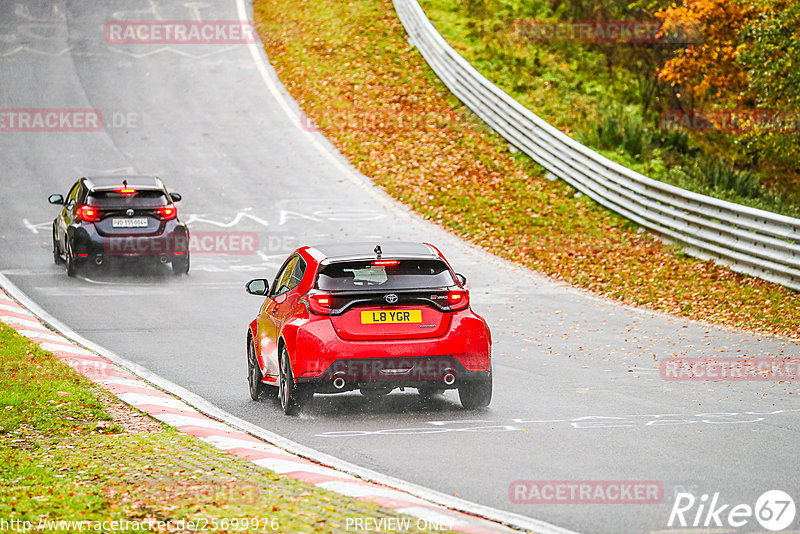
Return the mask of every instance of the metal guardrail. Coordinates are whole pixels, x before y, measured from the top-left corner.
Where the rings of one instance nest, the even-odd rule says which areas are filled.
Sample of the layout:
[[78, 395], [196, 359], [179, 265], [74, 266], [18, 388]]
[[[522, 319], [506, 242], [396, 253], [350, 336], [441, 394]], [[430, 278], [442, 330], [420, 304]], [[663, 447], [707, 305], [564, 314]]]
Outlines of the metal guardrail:
[[524, 152], [555, 176], [562, 179], [597, 202], [671, 241], [680, 243], [688, 254], [705, 260], [712, 259], [736, 271], [781, 284], [800, 292], [800, 219], [793, 218], [728, 202], [692, 192], [646, 177], [611, 161], [569, 137], [534, 114], [485, 78], [450, 46], [436, 30], [416, 0], [394, 0], [394, 6], [413, 44], [417, 48], [437, 75], [459, 99], [510, 143]]

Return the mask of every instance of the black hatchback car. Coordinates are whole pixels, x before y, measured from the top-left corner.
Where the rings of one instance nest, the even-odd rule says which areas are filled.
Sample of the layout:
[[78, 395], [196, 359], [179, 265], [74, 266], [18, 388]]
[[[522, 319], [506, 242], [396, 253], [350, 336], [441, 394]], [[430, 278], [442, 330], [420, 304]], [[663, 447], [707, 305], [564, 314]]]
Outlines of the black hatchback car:
[[79, 178], [65, 197], [59, 194], [50, 195], [49, 203], [64, 206], [53, 222], [53, 256], [56, 264], [66, 263], [67, 275], [75, 276], [79, 268], [89, 264], [100, 265], [114, 258], [143, 258], [164, 264], [170, 263], [174, 274], [186, 274], [190, 267], [188, 226], [178, 219], [174, 203], [181, 200], [181, 194], [169, 193], [161, 178], [149, 176], [100, 176]]

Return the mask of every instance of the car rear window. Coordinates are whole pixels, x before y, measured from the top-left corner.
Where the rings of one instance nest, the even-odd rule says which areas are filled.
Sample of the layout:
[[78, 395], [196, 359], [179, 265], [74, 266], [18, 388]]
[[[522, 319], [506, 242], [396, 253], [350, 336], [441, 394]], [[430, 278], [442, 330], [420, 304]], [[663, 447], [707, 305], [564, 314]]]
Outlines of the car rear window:
[[439, 260], [401, 260], [395, 265], [375, 265], [374, 259], [365, 261], [341, 262], [333, 263], [322, 268], [318, 274], [317, 281], [317, 287], [322, 290], [332, 291], [343, 290], [354, 290], [389, 289], [393, 290], [408, 289], [431, 289], [452, 286], [456, 284], [453, 275], [445, 263]]
[[88, 204], [102, 208], [112, 209], [115, 208], [153, 208], [167, 205], [169, 203], [164, 192], [157, 190], [140, 190], [133, 193], [122, 193], [115, 191], [98, 191], [90, 192], [88, 198]]

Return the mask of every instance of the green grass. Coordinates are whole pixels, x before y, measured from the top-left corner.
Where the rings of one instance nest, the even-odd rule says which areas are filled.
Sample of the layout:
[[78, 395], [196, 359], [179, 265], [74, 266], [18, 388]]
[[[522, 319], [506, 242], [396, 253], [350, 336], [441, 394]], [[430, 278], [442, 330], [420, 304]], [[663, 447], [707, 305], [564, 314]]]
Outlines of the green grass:
[[[0, 521], [28, 521], [37, 526], [40, 521], [87, 521], [172, 522], [173, 530], [191, 521], [208, 526], [207, 532], [345, 532], [348, 519], [405, 517], [389, 510], [286, 478], [160, 424], [147, 432], [127, 432], [106, 413], [110, 396], [51, 355], [0, 322], [0, 507]], [[130, 532], [135, 527], [121, 523], [102, 532]], [[45, 528], [43, 532], [63, 532], [69, 529]], [[13, 529], [21, 523], [8, 523], [1, 529]]]
[[256, 21], [268, 55], [283, 83], [305, 112], [337, 148], [366, 176], [417, 213], [491, 252], [545, 274], [618, 300], [696, 319], [799, 338], [800, 295], [781, 286], [733, 273], [726, 268], [688, 257], [602, 207], [562, 183], [545, 180], [541, 169], [523, 154], [510, 152], [509, 146], [455, 99], [410, 44], [389, 0], [351, 0], [348, 4], [329, 0], [257, 0], [254, 5]]

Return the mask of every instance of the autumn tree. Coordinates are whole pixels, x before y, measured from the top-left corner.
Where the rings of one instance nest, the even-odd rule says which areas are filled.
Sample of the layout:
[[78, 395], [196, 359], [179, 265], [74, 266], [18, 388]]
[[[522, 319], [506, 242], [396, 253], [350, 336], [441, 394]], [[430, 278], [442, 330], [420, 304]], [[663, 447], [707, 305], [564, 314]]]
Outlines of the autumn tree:
[[757, 17], [742, 29], [742, 40], [748, 44], [738, 57], [741, 67], [746, 70], [749, 76], [749, 95], [759, 107], [796, 110], [800, 109], [800, 2], [780, 0], [762, 3]]
[[738, 58], [746, 48], [741, 38], [743, 30], [759, 16], [759, 11], [753, 6], [737, 0], [684, 0], [682, 4], [673, 6], [655, 14], [663, 23], [663, 32], [671, 32], [687, 26], [698, 27], [701, 34], [701, 41], [677, 50], [658, 72], [659, 79], [678, 88], [685, 108], [693, 109], [710, 100], [722, 101], [737, 100], [747, 92], [749, 79], [747, 71]]

